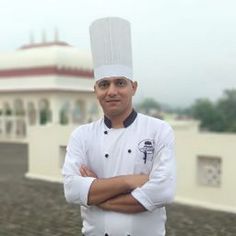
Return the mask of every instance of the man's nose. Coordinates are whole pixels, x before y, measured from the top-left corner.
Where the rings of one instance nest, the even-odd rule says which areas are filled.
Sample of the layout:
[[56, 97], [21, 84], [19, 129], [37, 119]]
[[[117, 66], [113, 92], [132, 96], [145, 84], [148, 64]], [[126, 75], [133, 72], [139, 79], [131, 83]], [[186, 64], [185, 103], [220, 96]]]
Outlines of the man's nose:
[[108, 96], [115, 96], [117, 93], [117, 86], [116, 88], [115, 84], [111, 83], [109, 87], [107, 92]]

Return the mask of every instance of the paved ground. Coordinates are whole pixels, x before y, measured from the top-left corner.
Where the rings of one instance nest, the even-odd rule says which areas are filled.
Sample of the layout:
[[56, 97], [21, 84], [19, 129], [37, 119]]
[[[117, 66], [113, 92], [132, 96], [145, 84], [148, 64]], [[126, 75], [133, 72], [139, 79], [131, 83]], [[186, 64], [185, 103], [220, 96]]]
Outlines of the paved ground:
[[[63, 196], [62, 185], [25, 179], [23, 176], [27, 169], [27, 147], [23, 145], [18, 145], [0, 144], [0, 236], [80, 236], [80, 216], [78, 206], [70, 205], [66, 204]], [[195, 208], [175, 204], [168, 208], [167, 236], [236, 236], [236, 214], [233, 214], [211, 211], [203, 209]]]

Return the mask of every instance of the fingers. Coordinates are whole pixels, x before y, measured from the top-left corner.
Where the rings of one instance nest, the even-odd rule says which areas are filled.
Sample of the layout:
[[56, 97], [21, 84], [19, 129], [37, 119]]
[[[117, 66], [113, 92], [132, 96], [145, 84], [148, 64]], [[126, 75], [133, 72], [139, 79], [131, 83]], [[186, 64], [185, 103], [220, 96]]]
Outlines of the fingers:
[[86, 166], [85, 165], [81, 165], [80, 170], [81, 176], [86, 177], [92, 177], [97, 178], [96, 174], [92, 171]]
[[85, 165], [81, 165], [80, 170], [81, 175], [84, 177], [88, 177], [89, 175], [89, 170]]
[[86, 177], [86, 173], [85, 169], [83, 165], [81, 165], [80, 170], [79, 168], [81, 176]]

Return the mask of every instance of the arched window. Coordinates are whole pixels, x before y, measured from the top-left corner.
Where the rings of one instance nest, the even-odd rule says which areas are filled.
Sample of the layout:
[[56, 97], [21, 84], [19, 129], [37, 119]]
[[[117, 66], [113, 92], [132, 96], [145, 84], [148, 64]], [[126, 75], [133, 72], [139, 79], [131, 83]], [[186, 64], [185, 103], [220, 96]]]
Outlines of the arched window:
[[95, 103], [92, 103], [89, 109], [89, 121], [93, 121], [94, 120], [98, 117], [99, 113], [98, 104], [94, 102]]
[[85, 106], [84, 101], [78, 100], [75, 102], [75, 106], [73, 112], [73, 122], [76, 123], [80, 123], [84, 121], [85, 113]]
[[12, 109], [11, 108], [8, 102], [5, 102], [3, 106], [3, 113], [5, 116], [9, 116], [13, 115]]
[[49, 101], [46, 99], [41, 99], [39, 102], [39, 123], [42, 125], [44, 125], [50, 122], [51, 122], [51, 114]]
[[25, 114], [24, 106], [23, 105], [23, 101], [20, 99], [16, 99], [14, 102], [14, 114], [17, 116], [24, 116]]
[[36, 118], [37, 120], [36, 114], [36, 110], [33, 102], [29, 102], [28, 105], [27, 113], [28, 121], [29, 125], [35, 125], [36, 123]]
[[13, 122], [11, 118], [11, 117], [13, 114], [12, 110], [9, 103], [7, 102], [6, 101], [3, 105], [3, 114], [5, 117], [5, 126], [4, 124], [5, 128], [4, 127], [6, 134], [6, 135], [10, 135], [12, 133], [13, 127]]
[[1, 106], [0, 108], [0, 136], [3, 132], [3, 118], [2, 120], [3, 114], [3, 110]]
[[24, 117], [25, 116], [25, 112], [23, 102], [21, 99], [16, 99], [14, 102], [14, 111], [15, 119], [14, 117], [15, 129], [15, 135], [18, 137], [22, 137], [26, 135], [26, 125]]
[[60, 110], [60, 115], [59, 113], [60, 117], [60, 124], [65, 125], [69, 123], [69, 118], [70, 114], [69, 116], [70, 110], [70, 105], [68, 101], [66, 103], [65, 101]]

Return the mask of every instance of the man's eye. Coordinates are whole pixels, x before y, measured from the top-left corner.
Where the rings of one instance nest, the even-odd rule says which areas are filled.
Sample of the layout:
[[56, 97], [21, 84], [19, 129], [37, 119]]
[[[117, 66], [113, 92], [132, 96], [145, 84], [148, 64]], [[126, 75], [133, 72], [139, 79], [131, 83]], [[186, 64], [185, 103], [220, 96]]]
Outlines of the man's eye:
[[126, 80], [118, 80], [116, 83], [117, 86], [120, 87], [125, 87], [127, 84]]
[[109, 85], [110, 84], [106, 81], [102, 81], [98, 83], [98, 87], [102, 89], [107, 88]]

